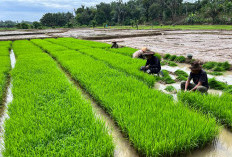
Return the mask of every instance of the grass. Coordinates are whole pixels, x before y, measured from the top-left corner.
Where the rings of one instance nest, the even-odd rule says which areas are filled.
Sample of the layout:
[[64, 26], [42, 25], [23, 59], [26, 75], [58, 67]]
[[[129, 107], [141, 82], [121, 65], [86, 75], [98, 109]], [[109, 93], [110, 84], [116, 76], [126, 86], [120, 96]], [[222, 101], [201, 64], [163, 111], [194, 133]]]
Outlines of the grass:
[[3, 105], [4, 95], [6, 91], [7, 81], [11, 67], [10, 64], [10, 55], [9, 50], [11, 46], [11, 41], [0, 41], [0, 62], [1, 60], [0, 65], [0, 105]]
[[90, 102], [85, 101], [80, 93], [68, 80], [62, 71], [58, 69], [57, 65], [51, 57], [43, 52], [29, 41], [14, 41], [13, 47], [17, 57], [17, 62], [15, 68], [12, 73], [13, 83], [13, 92], [14, 98], [8, 109], [10, 119], [7, 120], [5, 124], [5, 135], [4, 137], [5, 149], [3, 153], [4, 156], [113, 156], [114, 152], [114, 146], [112, 142], [112, 137], [108, 135], [107, 129], [106, 129], [101, 121], [95, 119]]
[[182, 81], [187, 81], [188, 77], [188, 75], [185, 71], [181, 70], [176, 70], [175, 73], [176, 76], [177, 74], [177, 80]]
[[184, 63], [186, 60], [187, 59], [183, 56], [177, 56], [174, 61], [180, 63]]
[[182, 92], [178, 93], [178, 100], [180, 100], [186, 104], [190, 106], [201, 110], [202, 112], [212, 114], [224, 124], [227, 124], [227, 126], [232, 127], [232, 95], [230, 94], [225, 94], [225, 92], [222, 96], [216, 95], [211, 95], [209, 94], [207, 95], [196, 92], [191, 92], [183, 93], [185, 92]]
[[[126, 73], [113, 68], [104, 62], [95, 59], [87, 55], [78, 52], [72, 53], [64, 53], [61, 51], [48, 52], [71, 74], [71, 76], [83, 86], [87, 92], [91, 94], [113, 118], [121, 129], [128, 137], [128, 138], [139, 153], [144, 156], [160, 156], [169, 155], [186, 151], [205, 144], [213, 139], [218, 133], [218, 127], [214, 119], [196, 112], [191, 111], [181, 104], [175, 104], [169, 96], [160, 92], [160, 91], [151, 89], [143, 82]], [[34, 42], [42, 47], [46, 47], [41, 40], [32, 40]]]

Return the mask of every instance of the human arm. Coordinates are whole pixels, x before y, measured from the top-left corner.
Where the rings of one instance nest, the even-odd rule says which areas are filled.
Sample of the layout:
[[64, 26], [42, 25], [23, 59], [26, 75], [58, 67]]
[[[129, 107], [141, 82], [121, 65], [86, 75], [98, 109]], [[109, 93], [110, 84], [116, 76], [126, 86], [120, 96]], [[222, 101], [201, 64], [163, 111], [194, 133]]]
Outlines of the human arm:
[[191, 91], [195, 91], [197, 88], [198, 87], [202, 85], [202, 82], [199, 81], [197, 85], [192, 89], [191, 90]]
[[185, 90], [186, 92], [190, 83], [190, 79], [188, 79], [185, 84]]

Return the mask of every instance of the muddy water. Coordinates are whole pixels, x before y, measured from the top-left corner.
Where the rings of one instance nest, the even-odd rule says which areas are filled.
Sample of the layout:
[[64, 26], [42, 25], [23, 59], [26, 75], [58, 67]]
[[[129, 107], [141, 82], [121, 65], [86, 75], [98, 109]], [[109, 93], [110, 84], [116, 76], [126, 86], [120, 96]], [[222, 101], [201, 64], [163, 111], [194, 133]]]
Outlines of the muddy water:
[[192, 154], [187, 155], [187, 157], [232, 157], [232, 135], [231, 131], [227, 130], [228, 129], [223, 128], [218, 138], [213, 141], [213, 143], [202, 150], [198, 150], [191, 153]]
[[[114, 156], [117, 157], [137, 157], [139, 156], [135, 149], [134, 149], [129, 141], [123, 135], [120, 130], [115, 124], [113, 120], [111, 118], [96, 102], [89, 94], [85, 92], [81, 86], [67, 73], [65, 71], [66, 76], [71, 83], [75, 85], [76, 85], [77, 89], [80, 90], [85, 99], [86, 99], [91, 102], [96, 119], [97, 118], [104, 122], [105, 125], [108, 130], [109, 134], [113, 137], [113, 141], [115, 145]], [[65, 70], [59, 65], [60, 69], [63, 71]]]
[[[0, 122], [0, 156], [2, 156], [2, 151], [4, 148], [4, 124], [5, 120], [9, 118], [9, 116], [7, 112], [8, 112], [8, 105], [13, 101], [12, 86], [12, 80], [10, 80], [10, 84], [7, 89], [7, 94], [6, 101], [5, 101], [3, 114], [1, 115]], [[11, 68], [12, 70], [15, 66], [16, 60], [13, 50], [12, 49], [10, 54], [11, 64]]]

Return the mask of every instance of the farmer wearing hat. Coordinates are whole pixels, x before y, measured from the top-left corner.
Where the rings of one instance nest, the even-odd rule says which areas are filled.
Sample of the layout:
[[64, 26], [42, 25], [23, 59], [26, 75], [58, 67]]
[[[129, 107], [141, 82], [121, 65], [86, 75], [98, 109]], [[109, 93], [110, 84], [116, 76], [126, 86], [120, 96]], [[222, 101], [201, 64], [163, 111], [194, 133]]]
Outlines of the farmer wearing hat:
[[[209, 87], [208, 82], [207, 74], [203, 69], [202, 71], [202, 67], [199, 61], [196, 61], [192, 63], [190, 68], [191, 70], [190, 75], [187, 81], [185, 82], [186, 81], [181, 82], [181, 89], [185, 91], [189, 90], [192, 91], [200, 91], [201, 93], [205, 93], [207, 92]], [[190, 83], [191, 79], [192, 80], [192, 78], [194, 83]]]
[[160, 71], [162, 76], [163, 76], [163, 73], [159, 70], [161, 70], [160, 60], [155, 56], [154, 55], [155, 53], [151, 51], [146, 51], [148, 52], [143, 53], [143, 55], [147, 60], [146, 65], [141, 67], [141, 69], [140, 70], [145, 72], [149, 74], [158, 74], [159, 76]]
[[115, 41], [112, 41], [112, 45], [111, 48], [119, 48], [119, 44], [118, 46], [117, 41], [113, 40]]
[[143, 54], [147, 52], [149, 50], [145, 47], [142, 48], [142, 49], [135, 52], [132, 57], [135, 58], [143, 58]]

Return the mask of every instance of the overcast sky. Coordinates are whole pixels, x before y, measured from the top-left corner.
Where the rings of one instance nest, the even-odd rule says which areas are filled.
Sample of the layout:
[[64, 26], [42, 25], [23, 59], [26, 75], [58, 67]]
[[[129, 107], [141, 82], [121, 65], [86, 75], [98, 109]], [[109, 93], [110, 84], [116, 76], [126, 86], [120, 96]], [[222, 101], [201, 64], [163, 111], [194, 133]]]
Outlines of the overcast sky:
[[[109, 3], [112, 1], [116, 1], [114, 0], [0, 0], [0, 20], [9, 20], [21, 22], [22, 20], [27, 21], [37, 21], [41, 18], [43, 14], [50, 12], [69, 12], [67, 11], [73, 12], [73, 10], [81, 6], [81, 5], [90, 6], [94, 6], [99, 3], [104, 1], [105, 3]], [[127, 0], [123, 0], [123, 2], [129, 1]], [[195, 1], [193, 0], [186, 0], [189, 1]]]

